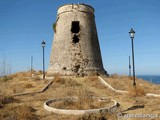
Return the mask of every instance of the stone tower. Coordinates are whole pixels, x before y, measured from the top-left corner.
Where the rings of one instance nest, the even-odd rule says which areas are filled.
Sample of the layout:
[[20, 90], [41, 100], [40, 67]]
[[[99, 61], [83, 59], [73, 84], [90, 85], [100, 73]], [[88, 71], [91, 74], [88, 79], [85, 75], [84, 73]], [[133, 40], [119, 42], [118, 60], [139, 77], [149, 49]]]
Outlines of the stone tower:
[[62, 6], [58, 9], [57, 18], [57, 19], [53, 26], [54, 32], [54, 39], [53, 41], [49, 67], [47, 73], [48, 77], [56, 74], [63, 75], [78, 75], [82, 76], [92, 74], [105, 74], [106, 72], [103, 67], [99, 43], [97, 33], [94, 16], [94, 8], [88, 5], [84, 4], [67, 4]]

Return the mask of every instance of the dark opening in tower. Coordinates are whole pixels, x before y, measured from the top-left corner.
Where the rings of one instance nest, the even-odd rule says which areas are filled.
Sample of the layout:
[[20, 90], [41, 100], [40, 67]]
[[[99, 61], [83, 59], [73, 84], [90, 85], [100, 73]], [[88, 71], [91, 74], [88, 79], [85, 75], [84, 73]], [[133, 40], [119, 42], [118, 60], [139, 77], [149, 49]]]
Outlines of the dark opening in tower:
[[72, 42], [75, 44], [79, 42], [79, 39], [77, 35], [74, 35], [72, 39], [74, 40]]
[[79, 33], [80, 30], [79, 21], [72, 21], [71, 30], [72, 33]]

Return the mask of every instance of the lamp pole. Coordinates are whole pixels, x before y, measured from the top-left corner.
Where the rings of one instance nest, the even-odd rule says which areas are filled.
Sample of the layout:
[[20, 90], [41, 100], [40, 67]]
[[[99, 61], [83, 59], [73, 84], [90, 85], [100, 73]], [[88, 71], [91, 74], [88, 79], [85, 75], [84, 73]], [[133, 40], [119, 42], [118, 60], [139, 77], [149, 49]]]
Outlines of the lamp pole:
[[133, 41], [134, 39], [135, 32], [132, 27], [130, 31], [129, 32], [129, 34], [131, 39], [132, 45], [132, 60], [133, 64], [132, 62], [133, 66], [133, 86], [136, 86], [135, 77], [135, 71], [134, 58], [134, 43]]
[[45, 56], [44, 58], [45, 54], [44, 56], [44, 50], [46, 43], [44, 41], [41, 43], [43, 50], [43, 81], [45, 78]]
[[131, 68], [130, 59], [130, 55], [129, 57], [129, 76], [131, 76]]

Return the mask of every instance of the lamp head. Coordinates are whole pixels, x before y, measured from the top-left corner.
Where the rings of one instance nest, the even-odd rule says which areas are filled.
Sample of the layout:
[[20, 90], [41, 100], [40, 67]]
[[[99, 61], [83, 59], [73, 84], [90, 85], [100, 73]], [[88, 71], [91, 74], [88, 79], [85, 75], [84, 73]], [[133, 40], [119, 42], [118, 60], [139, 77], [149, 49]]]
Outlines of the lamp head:
[[42, 47], [45, 47], [46, 43], [44, 41], [41, 43]]
[[135, 32], [132, 27], [131, 30], [129, 32], [130, 37], [133, 38], [134, 38], [135, 34]]

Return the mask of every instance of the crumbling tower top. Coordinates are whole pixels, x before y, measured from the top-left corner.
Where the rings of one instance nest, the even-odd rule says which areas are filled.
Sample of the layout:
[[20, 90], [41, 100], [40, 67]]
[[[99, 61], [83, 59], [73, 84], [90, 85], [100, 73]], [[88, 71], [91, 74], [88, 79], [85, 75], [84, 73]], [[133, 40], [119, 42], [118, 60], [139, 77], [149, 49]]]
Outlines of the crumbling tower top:
[[66, 4], [64, 5], [60, 7], [59, 6], [58, 13], [57, 11], [58, 16], [63, 13], [68, 12], [73, 12], [77, 10], [78, 12], [82, 12], [89, 13], [94, 15], [94, 8], [92, 6], [85, 4]]

